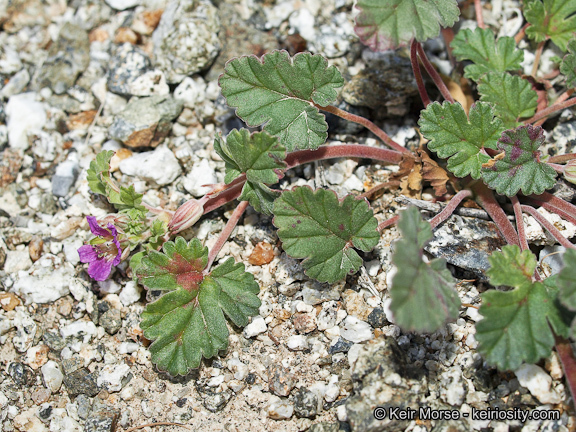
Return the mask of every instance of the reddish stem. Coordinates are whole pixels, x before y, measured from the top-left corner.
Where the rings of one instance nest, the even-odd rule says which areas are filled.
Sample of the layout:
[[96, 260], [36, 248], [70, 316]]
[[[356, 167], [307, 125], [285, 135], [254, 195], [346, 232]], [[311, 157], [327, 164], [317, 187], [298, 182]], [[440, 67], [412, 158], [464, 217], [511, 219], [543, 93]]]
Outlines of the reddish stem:
[[463, 189], [454, 196], [446, 206], [443, 210], [430, 220], [431, 226], [432, 224], [432, 229], [436, 228], [440, 224], [450, 217], [456, 209], [461, 202], [466, 198], [472, 196], [472, 192], [467, 189]]
[[562, 102], [557, 102], [549, 107], [542, 110], [537, 113], [530, 119], [524, 121], [525, 124], [529, 124], [534, 123], [539, 120], [544, 118], [558, 111], [560, 111], [576, 104], [576, 98], [572, 98]]
[[538, 70], [540, 60], [544, 45], [546, 41], [541, 41], [538, 45], [535, 55], [535, 57], [531, 74], [532, 77], [536, 78], [536, 74]]
[[511, 198], [513, 206], [515, 217], [517, 230], [520, 242], [520, 246], [522, 250], [526, 250], [529, 248], [527, 240], [525, 233], [525, 229], [522, 214], [522, 209], [519, 201], [516, 195]]
[[532, 195], [528, 197], [528, 201], [535, 203], [545, 208], [545, 209], [555, 213], [562, 217], [571, 223], [576, 224], [576, 207], [573, 205], [549, 193], [545, 192], [540, 195]]
[[228, 239], [228, 238], [236, 226], [240, 218], [246, 209], [249, 203], [248, 201], [241, 201], [232, 214], [230, 218], [222, 231], [219, 236], [215, 244], [211, 249], [209, 253], [208, 259], [208, 263], [203, 273], [208, 274], [211, 266], [213, 263], [216, 257]]
[[515, 43], [517, 44], [524, 38], [526, 30], [530, 25], [530, 23], [526, 23], [519, 31], [515, 36], [514, 39], [515, 39]]
[[564, 166], [554, 163], [547, 162], [548, 165], [554, 169], [557, 173], [562, 174], [563, 174], [564, 170]]
[[570, 242], [562, 235], [558, 229], [533, 207], [525, 205], [521, 205], [522, 211], [528, 213], [532, 216], [564, 247], [569, 248], [576, 249], [576, 246]]
[[549, 158], [548, 158], [547, 162], [550, 163], [561, 163], [568, 162], [574, 159], [576, 159], [576, 153], [573, 153], [569, 154], [565, 154], [553, 156]]
[[439, 74], [434, 67], [430, 62], [427, 57], [420, 43], [416, 41], [418, 54], [427, 72], [432, 79], [439, 90], [447, 101], [453, 103], [455, 102], [453, 98], [448, 89], [442, 80]]
[[384, 131], [369, 120], [363, 117], [349, 113], [334, 106], [328, 106], [324, 107], [316, 104], [314, 104], [315, 107], [321, 110], [328, 112], [344, 119], [361, 125], [367, 128], [385, 143], [385, 144], [399, 152], [410, 152], [408, 150], [397, 143], [384, 132]]
[[475, 12], [477, 23], [478, 25], [481, 29], [485, 29], [486, 27], [483, 20], [482, 11], [481, 1], [479, 0], [474, 0]]
[[496, 200], [491, 190], [486, 187], [482, 182], [477, 182], [471, 187], [475, 193], [479, 203], [488, 213], [499, 229], [508, 244], [520, 246], [518, 235], [513, 226], [499, 204]]
[[422, 76], [417, 53], [417, 43], [415, 39], [412, 38], [410, 48], [410, 58], [414, 76], [415, 77], [419, 93], [424, 106], [427, 107], [431, 102], [431, 101], [425, 87]]
[[573, 401], [575, 400], [576, 394], [576, 360], [570, 342], [562, 337], [555, 335], [555, 345], [566, 379]]
[[386, 228], [392, 225], [396, 224], [399, 218], [399, 215], [397, 215], [380, 223], [377, 228], [379, 232], [381, 232]]

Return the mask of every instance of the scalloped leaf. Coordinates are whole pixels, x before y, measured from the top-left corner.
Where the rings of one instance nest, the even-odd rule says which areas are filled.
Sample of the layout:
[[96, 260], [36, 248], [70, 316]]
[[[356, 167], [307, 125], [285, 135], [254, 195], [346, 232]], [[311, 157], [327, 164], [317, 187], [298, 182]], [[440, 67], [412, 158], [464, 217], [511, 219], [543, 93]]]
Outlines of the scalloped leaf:
[[468, 120], [465, 112], [460, 103], [444, 102], [441, 106], [438, 102], [434, 102], [421, 112], [419, 123], [422, 135], [429, 140], [428, 148], [443, 158], [448, 158], [447, 168], [458, 177], [464, 177], [469, 174], [475, 179], [480, 178], [482, 165], [490, 160], [489, 156], [480, 151], [484, 148], [496, 148], [496, 142], [503, 129], [502, 121], [494, 116], [493, 110], [490, 104], [483, 102], [478, 102], [471, 107]]
[[355, 32], [363, 43], [375, 51], [383, 51], [404, 46], [413, 38], [421, 42], [439, 35], [440, 27], [451, 27], [458, 19], [460, 12], [456, 0], [358, 0], [356, 7], [361, 10], [356, 19]]
[[560, 65], [560, 72], [566, 76], [566, 83], [567, 87], [572, 88], [576, 87], [576, 39], [572, 39], [568, 44], [567, 48], [568, 52], [564, 57]]
[[236, 113], [248, 126], [255, 127], [265, 124], [264, 130], [271, 134], [279, 137], [281, 144], [290, 152], [296, 148], [305, 149], [316, 149], [326, 141], [328, 128], [325, 118], [314, 105], [326, 106], [335, 101], [337, 96], [336, 89], [343, 86], [343, 79], [339, 71], [333, 66], [328, 67], [326, 59], [320, 55], [315, 55], [308, 53], [300, 53], [291, 58], [286, 51], [274, 51], [259, 58], [255, 56], [245, 56], [231, 60], [226, 65], [224, 74], [219, 79], [222, 93], [231, 107], [237, 108]]
[[149, 348], [152, 355], [152, 360], [160, 370], [164, 370], [173, 375], [186, 375], [190, 370], [199, 367], [202, 357], [209, 358], [217, 355], [218, 351], [227, 348], [229, 332], [226, 325], [224, 314], [238, 326], [246, 326], [249, 316], [257, 315], [261, 302], [257, 296], [259, 288], [252, 275], [246, 272], [243, 264], [237, 263], [231, 258], [217, 267], [198, 284], [196, 289], [189, 290], [181, 287], [164, 295], [156, 301], [146, 306], [142, 316], [141, 326], [145, 337], [154, 341]]
[[393, 258], [393, 262], [398, 270], [392, 281], [392, 286], [390, 293], [392, 301], [390, 307], [394, 315], [395, 323], [406, 331], [433, 332], [439, 329], [449, 320], [455, 320], [458, 316], [459, 308], [461, 303], [455, 288], [455, 281], [450, 272], [446, 267], [446, 261], [441, 258], [435, 259], [428, 263], [423, 261], [423, 249], [426, 243], [433, 237], [431, 225], [423, 220], [417, 208], [412, 206], [401, 212], [398, 226], [402, 234], [402, 238], [396, 242]]
[[516, 48], [516, 44], [514, 38], [510, 37], [501, 37], [496, 42], [493, 32], [489, 29], [482, 29], [478, 27], [473, 30], [468, 29], [460, 30], [451, 43], [453, 54], [459, 61], [469, 60], [475, 63], [467, 66], [464, 68], [465, 77], [473, 80], [478, 81], [481, 76], [489, 72], [502, 72], [520, 69], [524, 56], [523, 51]]
[[232, 130], [224, 142], [219, 136], [214, 141], [215, 151], [221, 156], [225, 163], [226, 171], [225, 182], [228, 184], [242, 174], [246, 173], [246, 182], [238, 200], [248, 200], [257, 211], [270, 215], [272, 210], [273, 202], [280, 194], [265, 186], [276, 183], [281, 176], [286, 165], [283, 161], [286, 155], [285, 147], [280, 144], [277, 138], [265, 132], [260, 132], [252, 134], [246, 129]]
[[498, 142], [498, 149], [505, 152], [504, 157], [499, 156], [497, 161], [491, 161], [482, 168], [482, 175], [484, 182], [498, 193], [512, 197], [521, 190], [524, 195], [541, 194], [546, 190], [554, 186], [556, 174], [555, 170], [547, 164], [540, 161], [541, 152], [537, 149], [544, 143], [544, 133], [541, 127], [535, 127], [531, 125], [527, 125], [504, 131]]
[[107, 183], [110, 179], [109, 169], [110, 171], [110, 161], [114, 154], [114, 151], [103, 151], [97, 154], [95, 160], [91, 161], [89, 169], [87, 171], [87, 180], [90, 188], [93, 192], [98, 194], [107, 195]]
[[572, 249], [567, 249], [563, 255], [564, 265], [557, 277], [557, 284], [559, 288], [559, 298], [563, 305], [572, 311], [576, 311], [576, 250]]
[[563, 51], [566, 51], [567, 45], [576, 32], [576, 0], [544, 0], [543, 2], [539, 0], [532, 0], [525, 8], [524, 15], [527, 22], [531, 24], [526, 30], [527, 36], [537, 42], [541, 42], [549, 38]]
[[136, 272], [140, 283], [151, 289], [160, 290], [174, 290], [182, 288], [188, 291], [196, 291], [204, 278], [203, 271], [208, 263], [208, 248], [202, 246], [201, 241], [195, 238], [188, 243], [181, 237], [177, 237], [175, 242], [169, 241], [163, 244], [163, 252], [150, 251], [147, 256], [142, 258]]
[[516, 287], [510, 291], [501, 291], [491, 290], [482, 294], [482, 305], [479, 311], [484, 318], [476, 324], [476, 338], [479, 343], [478, 349], [485, 357], [487, 361], [501, 369], [515, 370], [524, 362], [535, 363], [540, 359], [549, 355], [554, 344], [554, 335], [550, 327], [559, 335], [567, 335], [568, 330], [567, 319], [562, 313], [556, 300], [557, 290], [551, 277], [544, 282], [532, 282], [532, 272], [536, 265], [536, 260], [529, 250], [521, 252], [519, 247], [515, 245], [503, 246], [502, 252], [495, 252], [489, 259], [492, 266], [487, 272], [492, 284], [497, 285], [501, 282]]
[[362, 259], [354, 249], [356, 248], [366, 252], [374, 248], [379, 241], [380, 235], [377, 229], [378, 223], [365, 199], [360, 200], [348, 194], [341, 202], [334, 192], [322, 189], [314, 191], [306, 186], [295, 188], [291, 191], [285, 191], [274, 203], [274, 225], [279, 229], [278, 234], [283, 243], [283, 248], [290, 257], [301, 259], [305, 259], [302, 263], [307, 275], [321, 282], [333, 283], [343, 279], [348, 275], [357, 272], [362, 263]]
[[478, 86], [478, 91], [481, 96], [481, 100], [493, 104], [495, 113], [503, 122], [505, 128], [513, 128], [519, 126], [519, 119], [532, 117], [536, 111], [538, 95], [532, 88], [531, 84], [527, 81], [518, 76], [513, 76], [507, 73], [501, 72], [491, 72], [483, 76]]

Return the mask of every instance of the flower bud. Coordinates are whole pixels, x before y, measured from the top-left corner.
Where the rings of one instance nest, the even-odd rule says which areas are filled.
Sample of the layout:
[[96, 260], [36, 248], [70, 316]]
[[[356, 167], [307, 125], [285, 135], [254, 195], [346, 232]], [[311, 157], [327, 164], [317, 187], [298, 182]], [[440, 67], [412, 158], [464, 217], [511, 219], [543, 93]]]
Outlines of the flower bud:
[[570, 182], [574, 184], [576, 184], [576, 160], [571, 160], [564, 166], [563, 173], [565, 179]]
[[205, 196], [199, 200], [193, 199], [189, 200], [177, 209], [168, 225], [169, 230], [173, 235], [190, 227], [196, 223], [204, 213], [203, 205], [204, 205], [208, 198]]

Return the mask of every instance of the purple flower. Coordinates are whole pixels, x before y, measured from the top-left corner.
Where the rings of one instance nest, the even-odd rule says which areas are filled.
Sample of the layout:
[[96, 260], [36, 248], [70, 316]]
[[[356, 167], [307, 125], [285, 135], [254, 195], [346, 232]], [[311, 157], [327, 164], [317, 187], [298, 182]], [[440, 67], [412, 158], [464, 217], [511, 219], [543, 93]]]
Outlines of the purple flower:
[[95, 217], [91, 216], [87, 216], [91, 232], [98, 237], [94, 243], [82, 246], [78, 250], [79, 256], [82, 263], [89, 263], [88, 269], [88, 273], [94, 280], [101, 281], [106, 280], [110, 274], [112, 267], [120, 263], [122, 251], [117, 237], [118, 233], [116, 228], [112, 224], [108, 223], [108, 230], [99, 226]]

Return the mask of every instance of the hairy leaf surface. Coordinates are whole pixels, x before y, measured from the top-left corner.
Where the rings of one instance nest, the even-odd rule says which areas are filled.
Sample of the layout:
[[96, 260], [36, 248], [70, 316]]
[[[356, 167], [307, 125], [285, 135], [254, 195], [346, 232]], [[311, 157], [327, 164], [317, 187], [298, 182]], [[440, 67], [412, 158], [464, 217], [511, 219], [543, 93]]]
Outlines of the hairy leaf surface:
[[567, 87], [572, 88], [576, 87], [576, 39], [571, 39], [567, 47], [568, 53], [563, 59], [560, 65], [560, 72], [566, 76], [566, 83]]
[[378, 223], [366, 200], [361, 200], [349, 195], [340, 202], [334, 192], [322, 189], [314, 191], [306, 186], [284, 192], [274, 203], [274, 225], [279, 228], [278, 235], [287, 254], [294, 258], [305, 259], [302, 264], [306, 271], [307, 275], [321, 282], [336, 282], [357, 271], [363, 261], [354, 248], [369, 252], [377, 244], [380, 236], [377, 227]]
[[482, 170], [482, 176], [485, 183], [497, 192], [509, 196], [514, 196], [521, 190], [524, 195], [541, 194], [546, 190], [554, 186], [556, 173], [552, 167], [540, 161], [541, 152], [537, 149], [544, 143], [544, 133], [541, 127], [535, 127], [531, 125], [527, 125], [504, 131], [498, 142], [498, 149], [505, 152], [505, 156], [494, 163], [487, 164]]
[[567, 45], [576, 32], [576, 0], [544, 0], [543, 2], [539, 0], [534, 0], [527, 4], [524, 13], [526, 20], [531, 24], [526, 30], [526, 34], [532, 39], [538, 42], [544, 41], [549, 37], [562, 51], [566, 51]]
[[107, 185], [106, 181], [109, 180], [110, 161], [115, 152], [111, 151], [103, 151], [98, 153], [95, 160], [91, 161], [89, 169], [87, 171], [87, 178], [90, 189], [95, 193], [106, 195], [107, 193]]
[[503, 129], [502, 121], [494, 117], [491, 105], [484, 102], [478, 102], [471, 107], [468, 119], [464, 110], [460, 104], [445, 102], [441, 105], [435, 101], [421, 112], [419, 123], [423, 136], [431, 141], [428, 144], [429, 149], [435, 152], [442, 158], [449, 158], [447, 166], [450, 171], [460, 178], [469, 175], [476, 179], [481, 176], [481, 166], [489, 160], [489, 156], [480, 151], [484, 148], [496, 148], [496, 142]]
[[439, 35], [440, 27], [450, 27], [458, 20], [459, 14], [458, 6], [456, 0], [359, 0], [356, 7], [361, 10], [356, 19], [355, 31], [363, 43], [375, 51], [383, 51], [400, 47], [405, 45], [413, 38], [421, 42]]
[[495, 113], [503, 122], [505, 128], [513, 128], [519, 126], [519, 118], [527, 118], [533, 116], [536, 110], [538, 97], [536, 92], [532, 88], [530, 83], [518, 76], [513, 76], [507, 73], [491, 72], [483, 76], [478, 86], [478, 92], [480, 93], [482, 101], [493, 103]]
[[264, 132], [255, 133], [251, 135], [247, 129], [232, 130], [225, 141], [218, 137], [215, 139], [214, 146], [215, 150], [224, 160], [226, 167], [225, 182], [228, 184], [242, 174], [246, 173], [246, 182], [238, 200], [248, 200], [255, 209], [270, 215], [273, 203], [279, 194], [264, 186], [276, 183], [281, 175], [281, 170], [287, 166], [283, 161], [286, 155], [285, 148], [279, 143], [277, 138]]
[[230, 106], [236, 108], [237, 115], [245, 121], [248, 126], [256, 127], [265, 124], [264, 131], [279, 137], [281, 144], [290, 152], [296, 148], [305, 149], [316, 149], [326, 141], [328, 128], [324, 117], [312, 103], [322, 106], [326, 106], [335, 101], [337, 96], [336, 89], [343, 85], [343, 79], [339, 71], [333, 66], [328, 67], [326, 59], [320, 55], [313, 55], [309, 53], [300, 53], [291, 58], [286, 51], [273, 51], [259, 59], [255, 56], [245, 56], [231, 60], [226, 65], [225, 71], [219, 81], [224, 96]]
[[425, 245], [433, 236], [430, 224], [422, 219], [417, 207], [410, 207], [406, 210], [402, 211], [398, 225], [403, 237], [396, 242], [393, 262], [399, 270], [392, 280], [392, 287], [390, 292], [392, 300], [390, 307], [394, 315], [395, 321], [405, 331], [434, 332], [443, 326], [447, 320], [453, 320], [457, 318], [460, 305], [459, 297], [454, 287], [455, 281], [450, 272], [446, 267], [446, 261], [440, 257], [426, 264], [423, 259], [423, 249]]
[[520, 69], [524, 56], [523, 51], [516, 48], [516, 44], [514, 38], [510, 37], [500, 37], [496, 43], [493, 32], [489, 29], [482, 29], [478, 27], [475, 30], [465, 29], [458, 32], [451, 44], [453, 50], [453, 54], [459, 61], [469, 60], [475, 63], [467, 66], [464, 68], [465, 77], [478, 82], [481, 76], [489, 72], [502, 72]]
[[557, 284], [559, 288], [559, 296], [561, 303], [571, 310], [576, 312], [576, 250], [572, 249], [567, 249], [563, 256], [564, 264], [562, 269], [557, 277]]
[[515, 288], [510, 291], [489, 290], [482, 295], [482, 305], [479, 312], [484, 317], [476, 326], [476, 338], [479, 343], [478, 349], [485, 357], [488, 362], [502, 369], [516, 370], [523, 362], [533, 363], [549, 355], [554, 344], [554, 337], [550, 325], [558, 335], [567, 335], [568, 329], [566, 319], [560, 310], [556, 301], [557, 291], [553, 279], [549, 278], [544, 282], [532, 282], [532, 272], [536, 265], [536, 260], [529, 250], [521, 252], [519, 247], [514, 244], [503, 247], [502, 252], [495, 252], [489, 259], [492, 267], [487, 273], [493, 285], [510, 284]]

